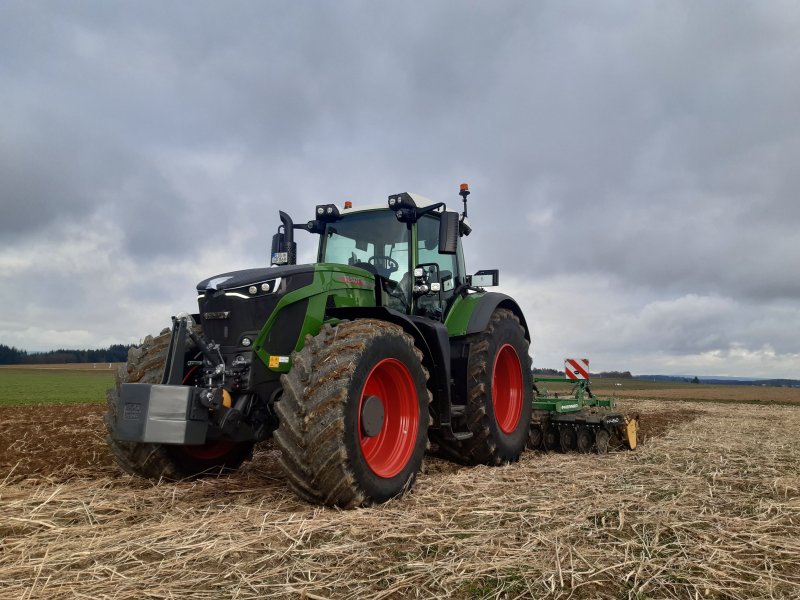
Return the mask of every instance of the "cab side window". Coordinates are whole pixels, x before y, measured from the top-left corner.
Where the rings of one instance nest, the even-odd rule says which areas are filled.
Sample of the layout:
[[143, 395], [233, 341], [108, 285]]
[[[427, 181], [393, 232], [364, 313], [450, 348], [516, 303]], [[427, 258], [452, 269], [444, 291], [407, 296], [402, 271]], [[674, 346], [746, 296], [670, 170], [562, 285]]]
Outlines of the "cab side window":
[[451, 255], [438, 253], [439, 225], [439, 218], [427, 215], [418, 221], [418, 252], [419, 264], [434, 263], [439, 266], [439, 282], [442, 286], [443, 297], [446, 303], [452, 296], [453, 292], [463, 281], [463, 256], [460, 242], [457, 254]]

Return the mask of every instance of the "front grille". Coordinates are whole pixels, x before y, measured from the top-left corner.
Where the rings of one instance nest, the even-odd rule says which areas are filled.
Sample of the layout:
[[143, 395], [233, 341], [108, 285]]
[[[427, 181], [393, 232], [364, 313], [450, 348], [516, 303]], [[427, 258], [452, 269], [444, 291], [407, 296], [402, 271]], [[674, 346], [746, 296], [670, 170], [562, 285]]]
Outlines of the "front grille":
[[[274, 309], [280, 298], [276, 293], [252, 298], [241, 298], [237, 296], [225, 295], [224, 291], [208, 292], [199, 299], [199, 306], [201, 317], [208, 312], [214, 317], [208, 319], [202, 318], [203, 331], [207, 339], [223, 346], [240, 346], [241, 334], [258, 332]], [[225, 318], [218, 318], [225, 313], [229, 313]]]

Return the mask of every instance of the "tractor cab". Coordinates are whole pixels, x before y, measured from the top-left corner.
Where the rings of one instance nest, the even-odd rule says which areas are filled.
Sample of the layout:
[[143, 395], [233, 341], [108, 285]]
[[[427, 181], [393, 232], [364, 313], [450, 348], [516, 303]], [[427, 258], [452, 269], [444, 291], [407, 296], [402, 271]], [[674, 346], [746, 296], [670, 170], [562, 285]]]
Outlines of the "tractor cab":
[[302, 225], [294, 225], [285, 213], [280, 213], [283, 224], [273, 240], [273, 265], [291, 264], [296, 254], [291, 229], [302, 229], [320, 235], [317, 260], [320, 264], [353, 266], [370, 273], [376, 282], [377, 304], [404, 314], [421, 316], [443, 321], [457, 294], [470, 285], [470, 278], [466, 274], [460, 237], [471, 232], [466, 216], [466, 196], [470, 193], [464, 184], [461, 194], [465, 201], [465, 213], [447, 211], [445, 205], [416, 194], [404, 193], [389, 196], [388, 205], [368, 205], [355, 207], [347, 201], [342, 209], [332, 204], [316, 206], [316, 219]]
[[[408, 194], [414, 201], [416, 208], [436, 207], [413, 220], [399, 220], [397, 211], [388, 208], [372, 206], [354, 209], [348, 202], [336, 221], [326, 223], [320, 237], [318, 262], [347, 265], [363, 269], [375, 276], [380, 293], [380, 304], [402, 313], [427, 316], [441, 320], [448, 307], [456, 289], [465, 282], [463, 253], [459, 237], [454, 233], [455, 244], [447, 247], [441, 238], [446, 237], [447, 223], [442, 223], [442, 206], [420, 196]], [[451, 221], [451, 227], [457, 227], [457, 221]]]

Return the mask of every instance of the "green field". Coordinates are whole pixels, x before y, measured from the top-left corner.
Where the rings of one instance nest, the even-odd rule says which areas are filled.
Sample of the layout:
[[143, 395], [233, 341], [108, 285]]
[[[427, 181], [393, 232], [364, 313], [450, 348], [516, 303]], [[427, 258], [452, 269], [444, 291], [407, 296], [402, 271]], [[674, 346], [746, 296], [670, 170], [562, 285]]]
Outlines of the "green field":
[[[114, 373], [119, 365], [115, 364], [110, 368], [105, 364], [96, 368], [91, 364], [44, 366], [0, 367], [0, 406], [28, 404], [38, 404], [103, 403], [107, 389], [114, 385]], [[619, 399], [653, 400], [664, 401], [677, 400], [695, 402], [730, 402], [744, 404], [763, 404], [800, 405], [800, 388], [693, 384], [672, 382], [655, 382], [631, 379], [599, 379], [593, 380], [592, 390], [600, 397], [615, 397]], [[545, 387], [550, 393], [567, 394], [572, 386], [568, 383], [544, 383], [539, 386], [543, 392]]]
[[[598, 378], [592, 381], [592, 390], [597, 396], [624, 399], [668, 401], [675, 400], [690, 402], [728, 402], [740, 404], [800, 405], [800, 388], [753, 385], [725, 385], [697, 384], [678, 382], [649, 381], [633, 379]], [[542, 383], [538, 385], [542, 392], [545, 388], [551, 393], [567, 394], [573, 385], [567, 383]]]
[[0, 373], [0, 406], [8, 405], [35, 404], [100, 403], [105, 401], [105, 391], [114, 384], [114, 370], [89, 370], [14, 368], [1, 368]]

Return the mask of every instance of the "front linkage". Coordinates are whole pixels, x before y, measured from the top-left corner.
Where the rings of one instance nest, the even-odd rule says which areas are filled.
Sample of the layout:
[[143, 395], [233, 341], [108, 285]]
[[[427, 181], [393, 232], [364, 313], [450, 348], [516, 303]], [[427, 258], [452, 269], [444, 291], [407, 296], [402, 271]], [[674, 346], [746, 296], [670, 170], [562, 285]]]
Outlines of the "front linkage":
[[[174, 317], [164, 372], [160, 384], [142, 383], [122, 383], [117, 403], [113, 437], [122, 442], [175, 444], [180, 445], [205, 445], [211, 440], [223, 437], [234, 442], [258, 439], [264, 435], [265, 422], [253, 421], [252, 416], [256, 414], [249, 405], [254, 399], [248, 394], [238, 395], [235, 404], [227, 387], [247, 374], [249, 363], [232, 361], [230, 365], [226, 364], [218, 345], [207, 340], [196, 325], [193, 316], [184, 313]], [[244, 414], [252, 417], [244, 420]]]

